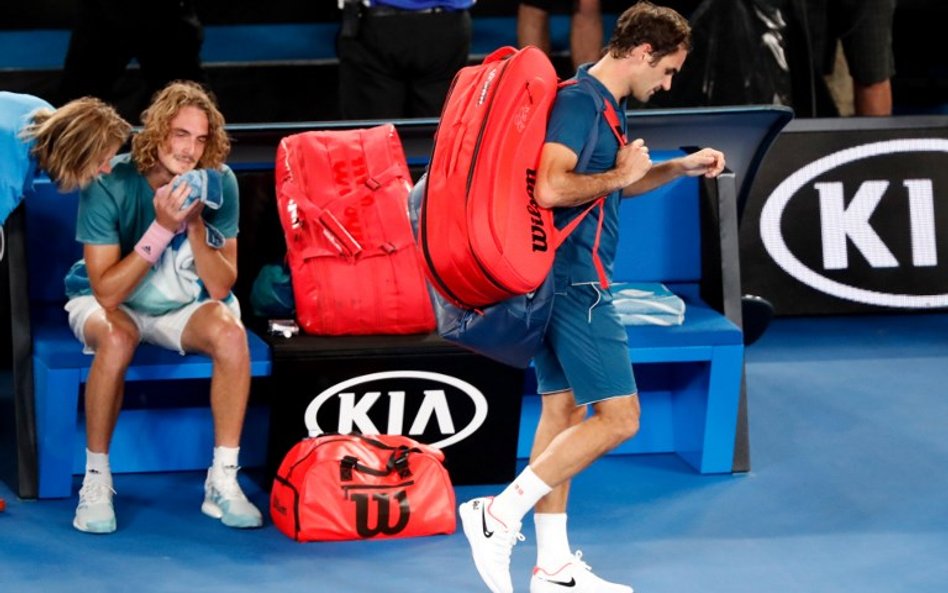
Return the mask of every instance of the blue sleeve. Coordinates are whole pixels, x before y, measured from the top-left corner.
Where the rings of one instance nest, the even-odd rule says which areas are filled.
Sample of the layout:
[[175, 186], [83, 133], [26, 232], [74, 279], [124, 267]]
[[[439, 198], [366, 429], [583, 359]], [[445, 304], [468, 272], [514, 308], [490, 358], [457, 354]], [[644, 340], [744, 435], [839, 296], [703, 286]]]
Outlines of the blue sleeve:
[[120, 237], [118, 227], [118, 208], [112, 195], [100, 177], [80, 192], [76, 229], [76, 240], [82, 243], [105, 245], [120, 244]]
[[578, 85], [561, 90], [558, 94], [554, 103], [547, 129], [546, 141], [564, 145], [578, 156], [582, 153], [583, 147], [590, 137], [592, 126], [598, 125], [599, 116], [594, 99], [587, 93], [580, 90]]
[[34, 141], [24, 141], [19, 136], [24, 127], [31, 122], [33, 113], [40, 108], [51, 108], [50, 104], [43, 100], [29, 95], [0, 91], [0, 224], [4, 223], [9, 214], [19, 205], [25, 194], [33, 190], [33, 180], [36, 173], [37, 163], [30, 153], [34, 145]]
[[239, 212], [239, 190], [236, 176], [226, 164], [222, 166], [222, 185], [223, 201], [221, 207], [215, 211], [205, 208], [204, 215], [207, 221], [213, 225], [227, 238], [234, 238], [238, 235]]

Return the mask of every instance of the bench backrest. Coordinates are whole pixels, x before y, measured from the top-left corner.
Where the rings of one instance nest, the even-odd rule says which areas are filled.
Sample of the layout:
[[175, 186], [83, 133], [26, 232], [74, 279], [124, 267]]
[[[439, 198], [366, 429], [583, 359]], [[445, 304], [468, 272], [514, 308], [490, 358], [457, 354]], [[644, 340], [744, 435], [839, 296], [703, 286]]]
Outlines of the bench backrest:
[[[620, 240], [615, 265], [614, 280], [630, 282], [698, 282], [701, 277], [701, 250], [698, 178], [681, 178], [658, 189], [633, 199], [624, 200], [620, 208]], [[26, 218], [27, 263], [29, 276], [29, 295], [32, 303], [57, 304], [65, 302], [63, 278], [71, 265], [82, 257], [82, 245], [74, 239], [79, 192], [60, 193], [50, 181], [41, 178], [35, 185], [34, 193], [25, 200]], [[664, 160], [680, 153], [654, 151], [655, 160]]]
[[[614, 280], [626, 282], [698, 282], [701, 278], [701, 249], [699, 179], [682, 177], [657, 189], [632, 199], [624, 199], [620, 207], [620, 237], [614, 271]], [[652, 151], [653, 161], [662, 161], [683, 154], [679, 151]]]
[[66, 303], [64, 279], [68, 270], [82, 255], [82, 245], [74, 239], [79, 196], [79, 192], [60, 193], [52, 182], [43, 179], [36, 182], [33, 193], [24, 199], [26, 234], [26, 254], [29, 283], [29, 297], [32, 304], [55, 304]]

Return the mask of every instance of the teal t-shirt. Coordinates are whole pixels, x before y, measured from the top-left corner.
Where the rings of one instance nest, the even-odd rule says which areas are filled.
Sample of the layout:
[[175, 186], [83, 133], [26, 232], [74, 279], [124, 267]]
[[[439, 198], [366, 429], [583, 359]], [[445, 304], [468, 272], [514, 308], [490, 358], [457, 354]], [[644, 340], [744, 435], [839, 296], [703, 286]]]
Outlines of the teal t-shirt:
[[0, 165], [0, 224], [4, 223], [11, 212], [19, 205], [26, 193], [32, 190], [37, 168], [36, 160], [30, 155], [34, 142], [23, 142], [18, 134], [31, 122], [32, 114], [39, 108], [53, 108], [48, 102], [30, 95], [0, 91]]
[[[581, 66], [576, 76], [584, 82], [566, 86], [557, 93], [547, 128], [545, 141], [563, 144], [586, 162], [577, 164], [577, 172], [586, 173], [604, 172], [614, 167], [619, 143], [602, 113], [602, 100], [611, 102], [619, 118], [623, 134], [627, 128], [625, 101], [618, 103], [602, 83], [587, 73], [588, 66]], [[592, 257], [599, 215], [598, 209], [593, 209], [557, 250], [554, 263], [554, 271], [557, 287], [562, 289], [565, 285], [600, 281]], [[611, 278], [619, 236], [619, 208], [622, 193], [616, 191], [608, 196], [604, 205], [604, 216], [598, 253], [609, 278]], [[557, 227], [562, 228], [589, 206], [584, 206], [554, 209], [554, 220]]]
[[[115, 157], [112, 162], [112, 173], [100, 176], [81, 192], [77, 216], [76, 239], [83, 244], [104, 245], [119, 245], [122, 258], [133, 251], [136, 244], [155, 219], [153, 200], [154, 191], [132, 161], [131, 155], [126, 153]], [[209, 298], [193, 267], [193, 256], [184, 233], [178, 233], [160, 259], [124, 304], [138, 311], [153, 315], [165, 314], [190, 302]], [[222, 169], [222, 189], [223, 199], [219, 209], [204, 208], [202, 215], [207, 223], [214, 226], [226, 238], [235, 238], [238, 232], [239, 196], [236, 177], [226, 164]], [[70, 272], [66, 279], [67, 296], [71, 297], [83, 294], [91, 294], [91, 288], [80, 261]]]

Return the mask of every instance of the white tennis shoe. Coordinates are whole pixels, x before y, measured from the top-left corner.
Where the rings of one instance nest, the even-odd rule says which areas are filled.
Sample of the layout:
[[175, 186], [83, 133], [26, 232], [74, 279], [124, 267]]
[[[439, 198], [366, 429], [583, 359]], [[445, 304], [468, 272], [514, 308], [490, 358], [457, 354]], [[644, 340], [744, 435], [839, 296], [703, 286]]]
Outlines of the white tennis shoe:
[[489, 506], [493, 499], [489, 496], [473, 499], [460, 505], [459, 512], [464, 532], [470, 544], [475, 566], [483, 581], [493, 593], [513, 593], [513, 587], [510, 574], [510, 558], [513, 547], [517, 542], [526, 539], [520, 532], [520, 523], [506, 525], [489, 513]]
[[604, 580], [593, 573], [589, 565], [582, 561], [582, 551], [577, 551], [571, 560], [551, 572], [535, 566], [530, 583], [530, 593], [634, 593], [631, 586], [614, 583]]

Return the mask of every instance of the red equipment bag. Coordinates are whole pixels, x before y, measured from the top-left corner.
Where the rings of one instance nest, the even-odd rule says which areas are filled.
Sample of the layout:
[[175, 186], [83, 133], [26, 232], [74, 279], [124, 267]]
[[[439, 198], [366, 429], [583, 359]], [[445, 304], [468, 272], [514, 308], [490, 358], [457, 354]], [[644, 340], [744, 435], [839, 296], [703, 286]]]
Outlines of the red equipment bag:
[[522, 48], [502, 47], [485, 58], [482, 64], [465, 67], [457, 73], [448, 94], [436, 134], [420, 216], [418, 238], [425, 260], [425, 271], [433, 287], [447, 300], [466, 309], [475, 309], [534, 291], [541, 285], [551, 269], [555, 250], [583, 218], [576, 218], [562, 231], [554, 227], [552, 211], [538, 206], [533, 195], [537, 167], [546, 132], [549, 113], [558, 88], [557, 74], [545, 53], [533, 46]]
[[270, 513], [274, 524], [287, 536], [298, 541], [381, 539], [453, 533], [456, 529], [455, 494], [448, 474], [443, 465], [444, 456], [440, 450], [401, 435], [384, 435], [368, 436], [351, 434], [347, 435], [323, 435], [304, 439], [292, 447], [280, 465], [271, 490]]
[[428, 333], [436, 327], [422, 265], [407, 214], [407, 202], [412, 183], [400, 140], [392, 123], [365, 129], [310, 131], [284, 137], [279, 144], [275, 164], [276, 195], [278, 210], [287, 245], [287, 258], [292, 282], [297, 319], [304, 332], [323, 335]]

